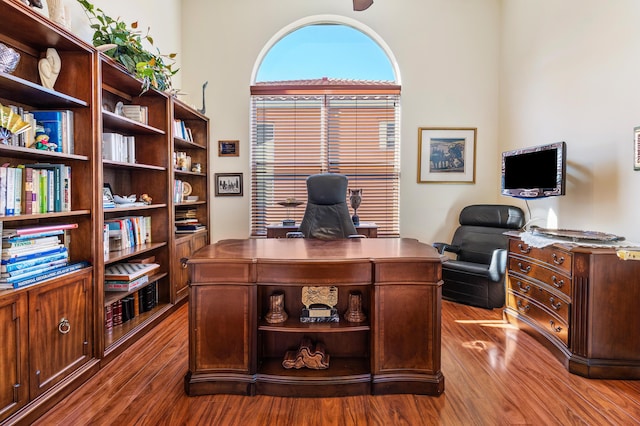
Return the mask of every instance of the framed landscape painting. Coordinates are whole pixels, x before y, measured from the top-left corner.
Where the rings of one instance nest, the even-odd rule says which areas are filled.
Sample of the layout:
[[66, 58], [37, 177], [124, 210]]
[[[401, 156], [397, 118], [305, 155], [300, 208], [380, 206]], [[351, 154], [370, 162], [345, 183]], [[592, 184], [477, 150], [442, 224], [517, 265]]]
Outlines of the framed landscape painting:
[[475, 162], [476, 128], [421, 128], [418, 133], [418, 183], [475, 183]]

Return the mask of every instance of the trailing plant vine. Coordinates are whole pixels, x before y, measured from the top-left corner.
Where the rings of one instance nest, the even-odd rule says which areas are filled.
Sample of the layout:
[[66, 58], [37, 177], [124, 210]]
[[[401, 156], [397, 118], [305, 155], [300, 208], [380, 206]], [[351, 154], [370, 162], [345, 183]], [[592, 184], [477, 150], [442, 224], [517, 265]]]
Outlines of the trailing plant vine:
[[96, 7], [87, 0], [77, 0], [84, 9], [87, 16], [91, 22], [91, 27], [93, 31], [93, 44], [97, 47], [108, 44], [113, 44], [117, 46], [104, 52], [121, 64], [132, 74], [142, 80], [142, 92], [148, 91], [151, 87], [163, 91], [168, 91], [172, 90], [171, 77], [179, 71], [173, 69], [174, 61], [176, 54], [163, 55], [158, 52], [152, 53], [145, 49], [142, 43], [145, 39], [153, 47], [153, 39], [149, 34], [149, 27], [144, 35], [138, 30], [138, 23], [134, 22], [129, 26], [119, 18], [114, 19], [106, 15], [102, 9]]

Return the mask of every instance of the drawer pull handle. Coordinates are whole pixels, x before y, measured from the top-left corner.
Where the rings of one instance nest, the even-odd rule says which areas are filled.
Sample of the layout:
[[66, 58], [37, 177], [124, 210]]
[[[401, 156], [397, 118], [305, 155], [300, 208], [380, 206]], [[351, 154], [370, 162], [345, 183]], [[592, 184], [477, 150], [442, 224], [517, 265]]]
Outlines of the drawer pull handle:
[[565, 260], [564, 256], [563, 256], [559, 258], [558, 257], [555, 252], [554, 254], [553, 252], [552, 256], [554, 264], [555, 262], [558, 266], [559, 265], [563, 264]]
[[189, 259], [185, 257], [180, 259], [180, 264], [182, 269], [187, 269], [188, 265], [187, 263]]
[[69, 333], [70, 329], [71, 329], [70, 324], [68, 319], [64, 318], [63, 317], [60, 321], [60, 322], [58, 325], [58, 329], [61, 334], [65, 334]]
[[559, 288], [563, 287], [564, 283], [564, 279], [558, 280], [556, 276], [555, 275], [551, 278], [554, 286], [559, 289]]
[[527, 265], [527, 266], [528, 267], [524, 268], [521, 262], [518, 262], [518, 266], [521, 272], [527, 274], [531, 271], [531, 265]]
[[520, 243], [518, 244], [518, 248], [521, 252], [522, 253], [527, 254], [531, 251], [531, 247], [523, 245], [524, 244]]
[[555, 322], [553, 320], [549, 320], [552, 331], [558, 333], [562, 331], [562, 327], [559, 326], [555, 326]]
[[517, 304], [518, 309], [524, 312], [526, 312], [530, 309], [530, 305], [528, 304], [523, 306], [522, 301], [518, 299]]
[[554, 297], [551, 297], [549, 300], [551, 304], [552, 307], [556, 310], [560, 310], [561, 306], [562, 308], [562, 303], [560, 302], [555, 303], [555, 301]]
[[517, 281], [517, 284], [520, 290], [525, 293], [529, 292], [530, 288], [530, 285], [528, 284], [525, 286], [524, 287], [521, 281]]

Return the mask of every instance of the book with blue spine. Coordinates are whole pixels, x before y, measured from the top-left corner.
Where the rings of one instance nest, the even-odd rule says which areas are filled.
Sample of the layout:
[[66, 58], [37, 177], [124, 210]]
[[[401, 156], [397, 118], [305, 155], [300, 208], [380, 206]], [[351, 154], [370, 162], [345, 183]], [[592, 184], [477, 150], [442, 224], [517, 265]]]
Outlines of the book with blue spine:
[[23, 280], [12, 283], [0, 283], [0, 288], [20, 288], [25, 286], [35, 284], [50, 279], [66, 274], [91, 266], [87, 260], [78, 262], [54, 268], [46, 272], [33, 277], [27, 278]]
[[61, 260], [68, 260], [69, 256], [67, 250], [47, 256], [41, 256], [31, 259], [18, 262], [11, 263], [0, 265], [0, 273], [9, 273], [26, 269], [34, 268], [40, 265]]

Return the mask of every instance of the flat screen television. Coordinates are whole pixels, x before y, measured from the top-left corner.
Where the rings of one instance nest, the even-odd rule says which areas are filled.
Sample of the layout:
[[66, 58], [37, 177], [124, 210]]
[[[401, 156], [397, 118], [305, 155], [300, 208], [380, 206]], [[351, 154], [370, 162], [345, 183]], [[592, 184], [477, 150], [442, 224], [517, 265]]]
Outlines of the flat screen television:
[[564, 141], [551, 144], [543, 145], [502, 152], [502, 195], [520, 198], [536, 198], [565, 195], [566, 181], [566, 145]]

